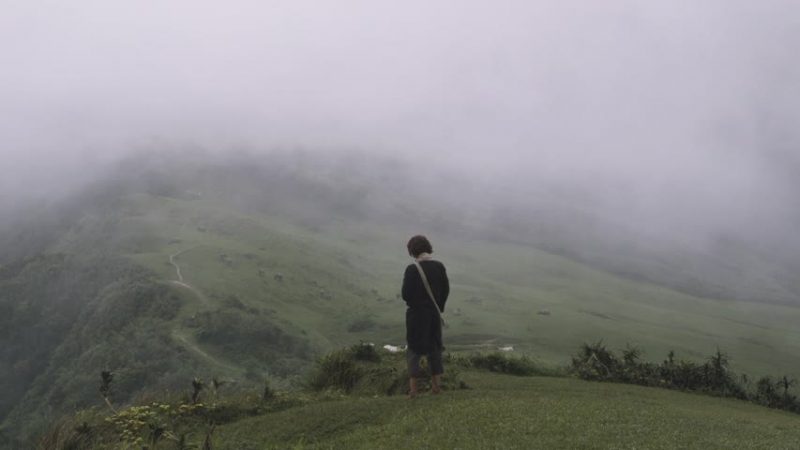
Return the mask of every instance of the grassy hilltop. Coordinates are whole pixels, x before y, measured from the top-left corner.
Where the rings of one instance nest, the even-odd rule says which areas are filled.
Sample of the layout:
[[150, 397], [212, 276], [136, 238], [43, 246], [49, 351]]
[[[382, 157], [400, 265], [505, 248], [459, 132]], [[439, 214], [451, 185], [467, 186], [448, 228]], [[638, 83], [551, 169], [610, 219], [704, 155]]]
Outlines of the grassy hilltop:
[[[449, 358], [443, 395], [425, 394], [411, 401], [402, 395], [405, 380], [402, 355], [394, 355], [366, 346], [356, 346], [327, 355], [314, 370], [305, 390], [286, 393], [266, 388], [263, 393], [229, 391], [227, 386], [194, 390], [194, 394], [153, 401], [112, 413], [95, 407], [52, 429], [40, 447], [84, 449], [139, 448], [212, 448], [216, 449], [315, 448], [453, 448], [474, 449], [497, 448], [699, 448], [753, 449], [794, 448], [800, 440], [800, 416], [733, 400], [665, 390], [537, 375], [547, 371], [527, 360], [493, 355]], [[489, 372], [479, 367], [487, 364], [495, 372], [505, 369], [525, 376]]]
[[656, 449], [689, 448], [763, 449], [794, 448], [800, 441], [800, 419], [795, 415], [735, 401], [633, 386], [591, 383], [572, 379], [546, 378], [520, 378], [511, 376], [472, 373], [462, 376], [475, 389], [445, 394], [442, 398], [427, 396], [413, 403], [398, 397], [374, 399], [342, 399], [304, 406], [267, 416], [247, 419], [220, 427], [215, 434], [220, 449], [293, 448], [452, 448], [475, 449], [498, 448], [541, 449], [564, 448], [637, 448]]
[[[661, 270], [629, 263], [630, 277], [617, 269], [622, 260], [609, 264], [571, 256], [569, 226], [563, 241], [547, 246], [523, 240], [518, 229], [507, 240], [488, 230], [456, 201], [443, 205], [403, 186], [403, 168], [387, 170], [348, 165], [344, 174], [276, 160], [264, 165], [249, 164], [222, 166], [163, 162], [97, 185], [61, 204], [32, 212], [31, 220], [0, 235], [4, 251], [0, 272], [0, 388], [9, 393], [0, 400], [0, 439], [32, 438], [64, 413], [98, 404], [97, 377], [102, 369], [117, 373], [115, 402], [124, 403], [152, 392], [179, 388], [194, 377], [230, 379], [243, 386], [261, 384], [265, 378], [281, 389], [291, 389], [311, 367], [316, 355], [360, 341], [396, 345], [404, 343], [403, 302], [398, 298], [401, 273], [409, 261], [403, 246], [409, 235], [422, 231], [432, 238], [436, 256], [446, 262], [453, 289], [447, 308], [446, 344], [451, 351], [492, 350], [506, 345], [547, 365], [564, 365], [582, 342], [602, 340], [613, 349], [632, 343], [647, 351], [645, 359], [662, 360], [671, 349], [684, 359], [703, 359], [718, 347], [730, 354], [733, 369], [753, 375], [800, 375], [799, 309], [785, 302], [747, 301], [709, 284], [696, 287], [679, 276], [680, 259], [666, 260]], [[594, 392], [581, 382], [564, 380], [518, 380], [479, 375], [472, 383], [485, 389], [456, 393], [440, 406], [443, 414], [465, 406], [505, 401], [512, 387], [520, 389], [520, 399], [547, 398], [547, 392], [573, 386], [590, 403], [605, 390], [633, 393], [650, 392], [639, 388], [605, 386]], [[375, 401], [376, 418], [413, 407], [392, 398]], [[777, 300], [791, 293], [781, 279], [759, 276], [758, 283], [773, 287]], [[359, 433], [395, 433], [389, 425], [360, 429]], [[678, 393], [642, 393], [657, 398], [687, 398]], [[303, 408], [279, 413], [290, 424]], [[407, 428], [425, 427], [422, 417], [405, 422]], [[547, 419], [531, 417], [533, 428], [547, 427]], [[340, 429], [331, 442], [350, 438]]]

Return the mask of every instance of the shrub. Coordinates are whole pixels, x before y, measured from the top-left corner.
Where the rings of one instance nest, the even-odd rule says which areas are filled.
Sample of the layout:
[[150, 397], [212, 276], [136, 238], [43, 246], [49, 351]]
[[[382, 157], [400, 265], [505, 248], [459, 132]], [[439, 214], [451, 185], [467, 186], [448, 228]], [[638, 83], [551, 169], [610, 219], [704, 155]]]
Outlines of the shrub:
[[619, 371], [620, 362], [617, 357], [604, 346], [601, 340], [596, 343], [592, 344], [584, 343], [581, 347], [578, 354], [572, 357], [572, 371], [582, 379], [603, 381], [602, 380], [615, 380]]
[[[312, 372], [308, 381], [308, 385], [312, 390], [337, 389], [347, 393], [356, 392], [366, 394], [392, 395], [403, 394], [407, 392], [408, 375], [404, 354], [382, 354], [371, 345], [362, 343], [351, 347], [333, 352], [321, 358]], [[466, 387], [458, 378], [458, 371], [451, 367], [442, 378], [441, 388], [445, 390], [452, 390]], [[429, 376], [419, 379], [420, 387], [424, 390], [429, 381]]]
[[380, 355], [377, 351], [374, 346], [366, 343], [361, 343], [350, 348], [354, 358], [360, 361], [379, 362], [381, 359]]
[[356, 364], [351, 352], [347, 349], [330, 353], [322, 357], [318, 362], [312, 373], [309, 381], [309, 385], [312, 389], [317, 391], [329, 388], [341, 389], [349, 393], [364, 374]]
[[[58, 449], [73, 450], [86, 448], [90, 448], [93, 441], [94, 433], [87, 423], [75, 423], [74, 419], [63, 419], [50, 428], [38, 441], [37, 449], [42, 450]], [[11, 448], [11, 443], [9, 442], [7, 447]], [[1, 439], [0, 444], [5, 444]]]
[[729, 357], [719, 349], [702, 364], [683, 360], [676, 361], [674, 352], [670, 351], [666, 360], [659, 364], [640, 361], [641, 351], [629, 345], [622, 353], [621, 359], [603, 345], [602, 341], [594, 344], [583, 344], [578, 353], [572, 359], [571, 371], [580, 378], [588, 380], [619, 382], [699, 392], [711, 395], [747, 400], [774, 408], [800, 412], [800, 404], [790, 390], [796, 381], [785, 376], [776, 381], [769, 377], [763, 377], [757, 381], [754, 391], [748, 390], [749, 384], [747, 376], [737, 376], [729, 368]]
[[498, 353], [491, 353], [487, 354], [473, 354], [466, 359], [471, 367], [487, 370], [494, 372], [520, 376], [541, 375], [547, 374], [547, 371], [537, 366], [533, 361], [526, 357], [513, 357]]

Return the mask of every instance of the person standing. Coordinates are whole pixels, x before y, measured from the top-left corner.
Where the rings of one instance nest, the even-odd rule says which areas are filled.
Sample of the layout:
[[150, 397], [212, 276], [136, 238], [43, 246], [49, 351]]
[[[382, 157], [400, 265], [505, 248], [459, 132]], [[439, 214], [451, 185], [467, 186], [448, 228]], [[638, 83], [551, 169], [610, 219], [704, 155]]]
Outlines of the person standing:
[[418, 378], [423, 375], [420, 365], [421, 357], [426, 356], [431, 373], [431, 388], [433, 395], [441, 392], [440, 380], [444, 370], [442, 360], [443, 343], [442, 334], [442, 315], [449, 292], [449, 282], [444, 264], [432, 258], [433, 248], [426, 236], [415, 235], [407, 243], [408, 254], [416, 261], [406, 267], [402, 287], [402, 298], [407, 303], [406, 318], [407, 356], [409, 375], [409, 397], [413, 398], [418, 395]]

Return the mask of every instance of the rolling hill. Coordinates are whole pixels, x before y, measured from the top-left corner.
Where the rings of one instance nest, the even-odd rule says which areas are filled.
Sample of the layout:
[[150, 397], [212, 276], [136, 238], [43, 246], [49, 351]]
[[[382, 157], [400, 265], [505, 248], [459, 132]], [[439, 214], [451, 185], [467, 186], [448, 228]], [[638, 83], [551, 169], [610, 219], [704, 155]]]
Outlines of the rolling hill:
[[[587, 238], [572, 240], [580, 231], [580, 221], [536, 235], [542, 225], [531, 221], [528, 235], [522, 221], [504, 232], [490, 213], [493, 201], [478, 189], [451, 184], [441, 199], [428, 196], [425, 181], [409, 187], [403, 181], [413, 168], [390, 162], [341, 161], [341, 165], [276, 157], [265, 161], [244, 159], [226, 163], [175, 159], [136, 160], [58, 203], [31, 209], [0, 234], [0, 387], [5, 393], [0, 404], [1, 432], [9, 442], [28, 442], [62, 414], [98, 404], [97, 381], [100, 370], [116, 372], [115, 402], [124, 403], [152, 392], [181, 388], [194, 377], [231, 379], [243, 386], [269, 382], [285, 390], [297, 385], [318, 354], [359, 341], [398, 345], [404, 341], [403, 302], [399, 299], [400, 275], [408, 261], [403, 244], [410, 235], [421, 231], [431, 236], [436, 256], [446, 262], [452, 285], [446, 345], [450, 351], [492, 350], [504, 345], [550, 366], [563, 365], [582, 342], [601, 340], [616, 349], [632, 343], [646, 351], [646, 358], [661, 360], [672, 349], [681, 357], [700, 360], [720, 347], [730, 355], [735, 369], [750, 374], [800, 375], [800, 333], [796, 328], [800, 310], [790, 301], [796, 293], [776, 265], [740, 265], [707, 279], [694, 272], [694, 285], [681, 275], [687, 266], [674, 253], [654, 254], [647, 265], [634, 263], [648, 254], [619, 252], [627, 257], [598, 259], [576, 251]], [[444, 415], [505, 400], [514, 385], [532, 402], [552, 389], [586, 391], [579, 382], [541, 379], [524, 385], [487, 377], [486, 388], [492, 395], [461, 391], [435, 407]], [[751, 267], [759, 267], [752, 284], [773, 287], [774, 295], [754, 301], [721, 281], [736, 271], [752, 275]], [[332, 432], [330, 446], [385, 434], [387, 443], [399, 438], [388, 425], [375, 425], [356, 437], [340, 431]], [[408, 411], [394, 399], [381, 399], [374, 414], [386, 419], [394, 408]], [[530, 432], [547, 425], [547, 417], [531, 416]], [[415, 415], [401, 426], [425, 428], [424, 418]], [[642, 388], [619, 387], [618, 396], [636, 396]], [[707, 267], [714, 259], [701, 254], [696, 267]], [[287, 423], [292, 422], [297, 411], [280, 413]], [[642, 393], [646, 396], [681, 396], [675, 393]], [[235, 434], [238, 424], [218, 432]], [[653, 424], [672, 414], [651, 417]], [[727, 421], [719, 429], [735, 429]]]

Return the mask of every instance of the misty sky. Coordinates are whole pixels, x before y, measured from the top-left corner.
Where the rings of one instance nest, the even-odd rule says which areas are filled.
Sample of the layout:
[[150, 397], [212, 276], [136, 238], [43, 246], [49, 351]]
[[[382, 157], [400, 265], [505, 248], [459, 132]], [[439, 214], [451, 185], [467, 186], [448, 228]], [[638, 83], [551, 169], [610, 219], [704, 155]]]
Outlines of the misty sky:
[[427, 160], [443, 166], [479, 170], [507, 181], [572, 183], [608, 193], [608, 208], [634, 207], [648, 215], [687, 215], [700, 208], [723, 221], [768, 217], [781, 224], [796, 223], [800, 143], [800, 3], [794, 0], [546, 1], [321, 2], [283, 1], [4, 1], [0, 15], [0, 185], [3, 197], [13, 196], [26, 178], [49, 190], [63, 179], [86, 177], [85, 164], [166, 142], [188, 142], [223, 151], [234, 146], [328, 149], [350, 148]]

